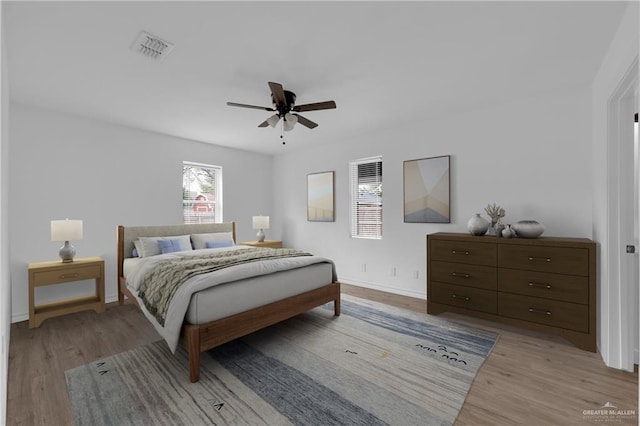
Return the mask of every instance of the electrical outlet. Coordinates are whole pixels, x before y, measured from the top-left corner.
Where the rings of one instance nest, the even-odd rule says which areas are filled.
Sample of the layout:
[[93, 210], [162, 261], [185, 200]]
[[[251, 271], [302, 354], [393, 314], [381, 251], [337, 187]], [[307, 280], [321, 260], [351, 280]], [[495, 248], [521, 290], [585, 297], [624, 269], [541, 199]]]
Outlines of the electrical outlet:
[[419, 270], [415, 270], [413, 276], [415, 279], [419, 279]]
[[392, 268], [391, 269], [391, 276], [394, 277], [397, 275], [397, 269], [398, 268], [394, 267]]
[[363, 263], [361, 266], [361, 272], [366, 272], [366, 263]]

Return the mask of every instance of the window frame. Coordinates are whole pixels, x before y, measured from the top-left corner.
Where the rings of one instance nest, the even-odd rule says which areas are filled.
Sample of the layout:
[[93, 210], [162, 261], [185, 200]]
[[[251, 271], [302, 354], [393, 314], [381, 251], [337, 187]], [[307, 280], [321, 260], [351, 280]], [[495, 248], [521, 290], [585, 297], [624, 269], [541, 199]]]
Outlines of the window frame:
[[[382, 155], [350, 161], [349, 165], [350, 193], [351, 196], [350, 205], [350, 238], [381, 240], [383, 237], [383, 196], [382, 192], [383, 184], [383, 178]], [[374, 185], [379, 185], [380, 194], [375, 194], [374, 203], [362, 203], [363, 199], [360, 188], [364, 176], [361, 176], [360, 165], [370, 165], [375, 167], [375, 175], [370, 183]], [[378, 217], [372, 226], [376, 228], [376, 232], [364, 232], [363, 228], [362, 217], [365, 213], [361, 211], [360, 207], [364, 205], [378, 204], [379, 213], [372, 213]]]
[[[208, 164], [189, 161], [182, 161], [182, 176], [183, 180], [182, 191], [182, 215], [184, 224], [205, 223], [223, 223], [223, 193], [222, 188], [223, 174], [223, 170], [222, 166]], [[185, 167], [195, 167], [214, 171], [214, 185], [213, 194], [200, 192], [193, 199], [185, 198]], [[204, 209], [212, 205], [213, 215], [206, 215], [207, 211], [192, 213], [190, 217], [187, 213], [192, 208], [195, 212], [196, 204], [205, 204]], [[213, 196], [213, 200], [209, 199], [205, 202], [196, 203], [196, 197], [201, 194]], [[191, 221], [186, 220], [191, 217]]]

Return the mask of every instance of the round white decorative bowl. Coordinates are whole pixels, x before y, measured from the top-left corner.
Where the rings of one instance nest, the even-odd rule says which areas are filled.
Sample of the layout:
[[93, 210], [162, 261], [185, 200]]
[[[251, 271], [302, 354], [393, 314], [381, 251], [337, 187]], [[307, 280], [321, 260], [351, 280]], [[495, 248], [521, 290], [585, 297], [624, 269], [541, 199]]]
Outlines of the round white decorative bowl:
[[514, 230], [517, 236], [523, 238], [537, 238], [544, 232], [545, 228], [542, 224], [534, 220], [521, 220], [511, 226], [512, 230]]

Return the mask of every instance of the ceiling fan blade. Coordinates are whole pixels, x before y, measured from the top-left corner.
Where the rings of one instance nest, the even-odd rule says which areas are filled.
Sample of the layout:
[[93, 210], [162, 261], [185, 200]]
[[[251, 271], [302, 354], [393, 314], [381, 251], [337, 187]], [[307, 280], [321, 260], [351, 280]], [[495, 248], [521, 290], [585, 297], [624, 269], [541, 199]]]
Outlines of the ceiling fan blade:
[[309, 128], [310, 129], [312, 129], [318, 126], [318, 124], [298, 114], [294, 114], [292, 115], [297, 116], [298, 120], [298, 124], [299, 123]]
[[268, 107], [250, 105], [237, 103], [231, 102], [227, 102], [227, 105], [230, 106], [247, 108], [263, 110], [270, 111], [275, 111], [275, 109]]
[[283, 86], [281, 84], [272, 82], [268, 82], [268, 84], [270, 88], [272, 93], [273, 99], [276, 105], [282, 105], [282, 106], [286, 105], [285, 93], [284, 92]]
[[333, 109], [337, 107], [335, 101], [324, 101], [326, 102], [311, 103], [309, 104], [297, 105], [292, 108], [293, 111], [300, 112], [328, 109]]
[[266, 119], [265, 121], [259, 124], [258, 127], [268, 127], [269, 125], [268, 121]]

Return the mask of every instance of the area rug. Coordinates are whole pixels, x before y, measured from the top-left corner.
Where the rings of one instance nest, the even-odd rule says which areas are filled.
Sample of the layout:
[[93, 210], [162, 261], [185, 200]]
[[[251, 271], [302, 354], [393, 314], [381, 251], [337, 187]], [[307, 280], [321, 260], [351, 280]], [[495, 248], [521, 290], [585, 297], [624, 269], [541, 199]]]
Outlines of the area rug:
[[75, 423], [79, 425], [202, 425], [220, 424], [313, 425], [450, 425], [455, 421], [477, 371], [493, 348], [499, 335], [438, 318], [358, 298], [343, 295], [341, 316], [334, 318], [332, 303], [201, 354], [201, 381], [189, 383], [187, 354], [181, 348], [173, 355], [163, 340], [66, 371], [65, 375]]

